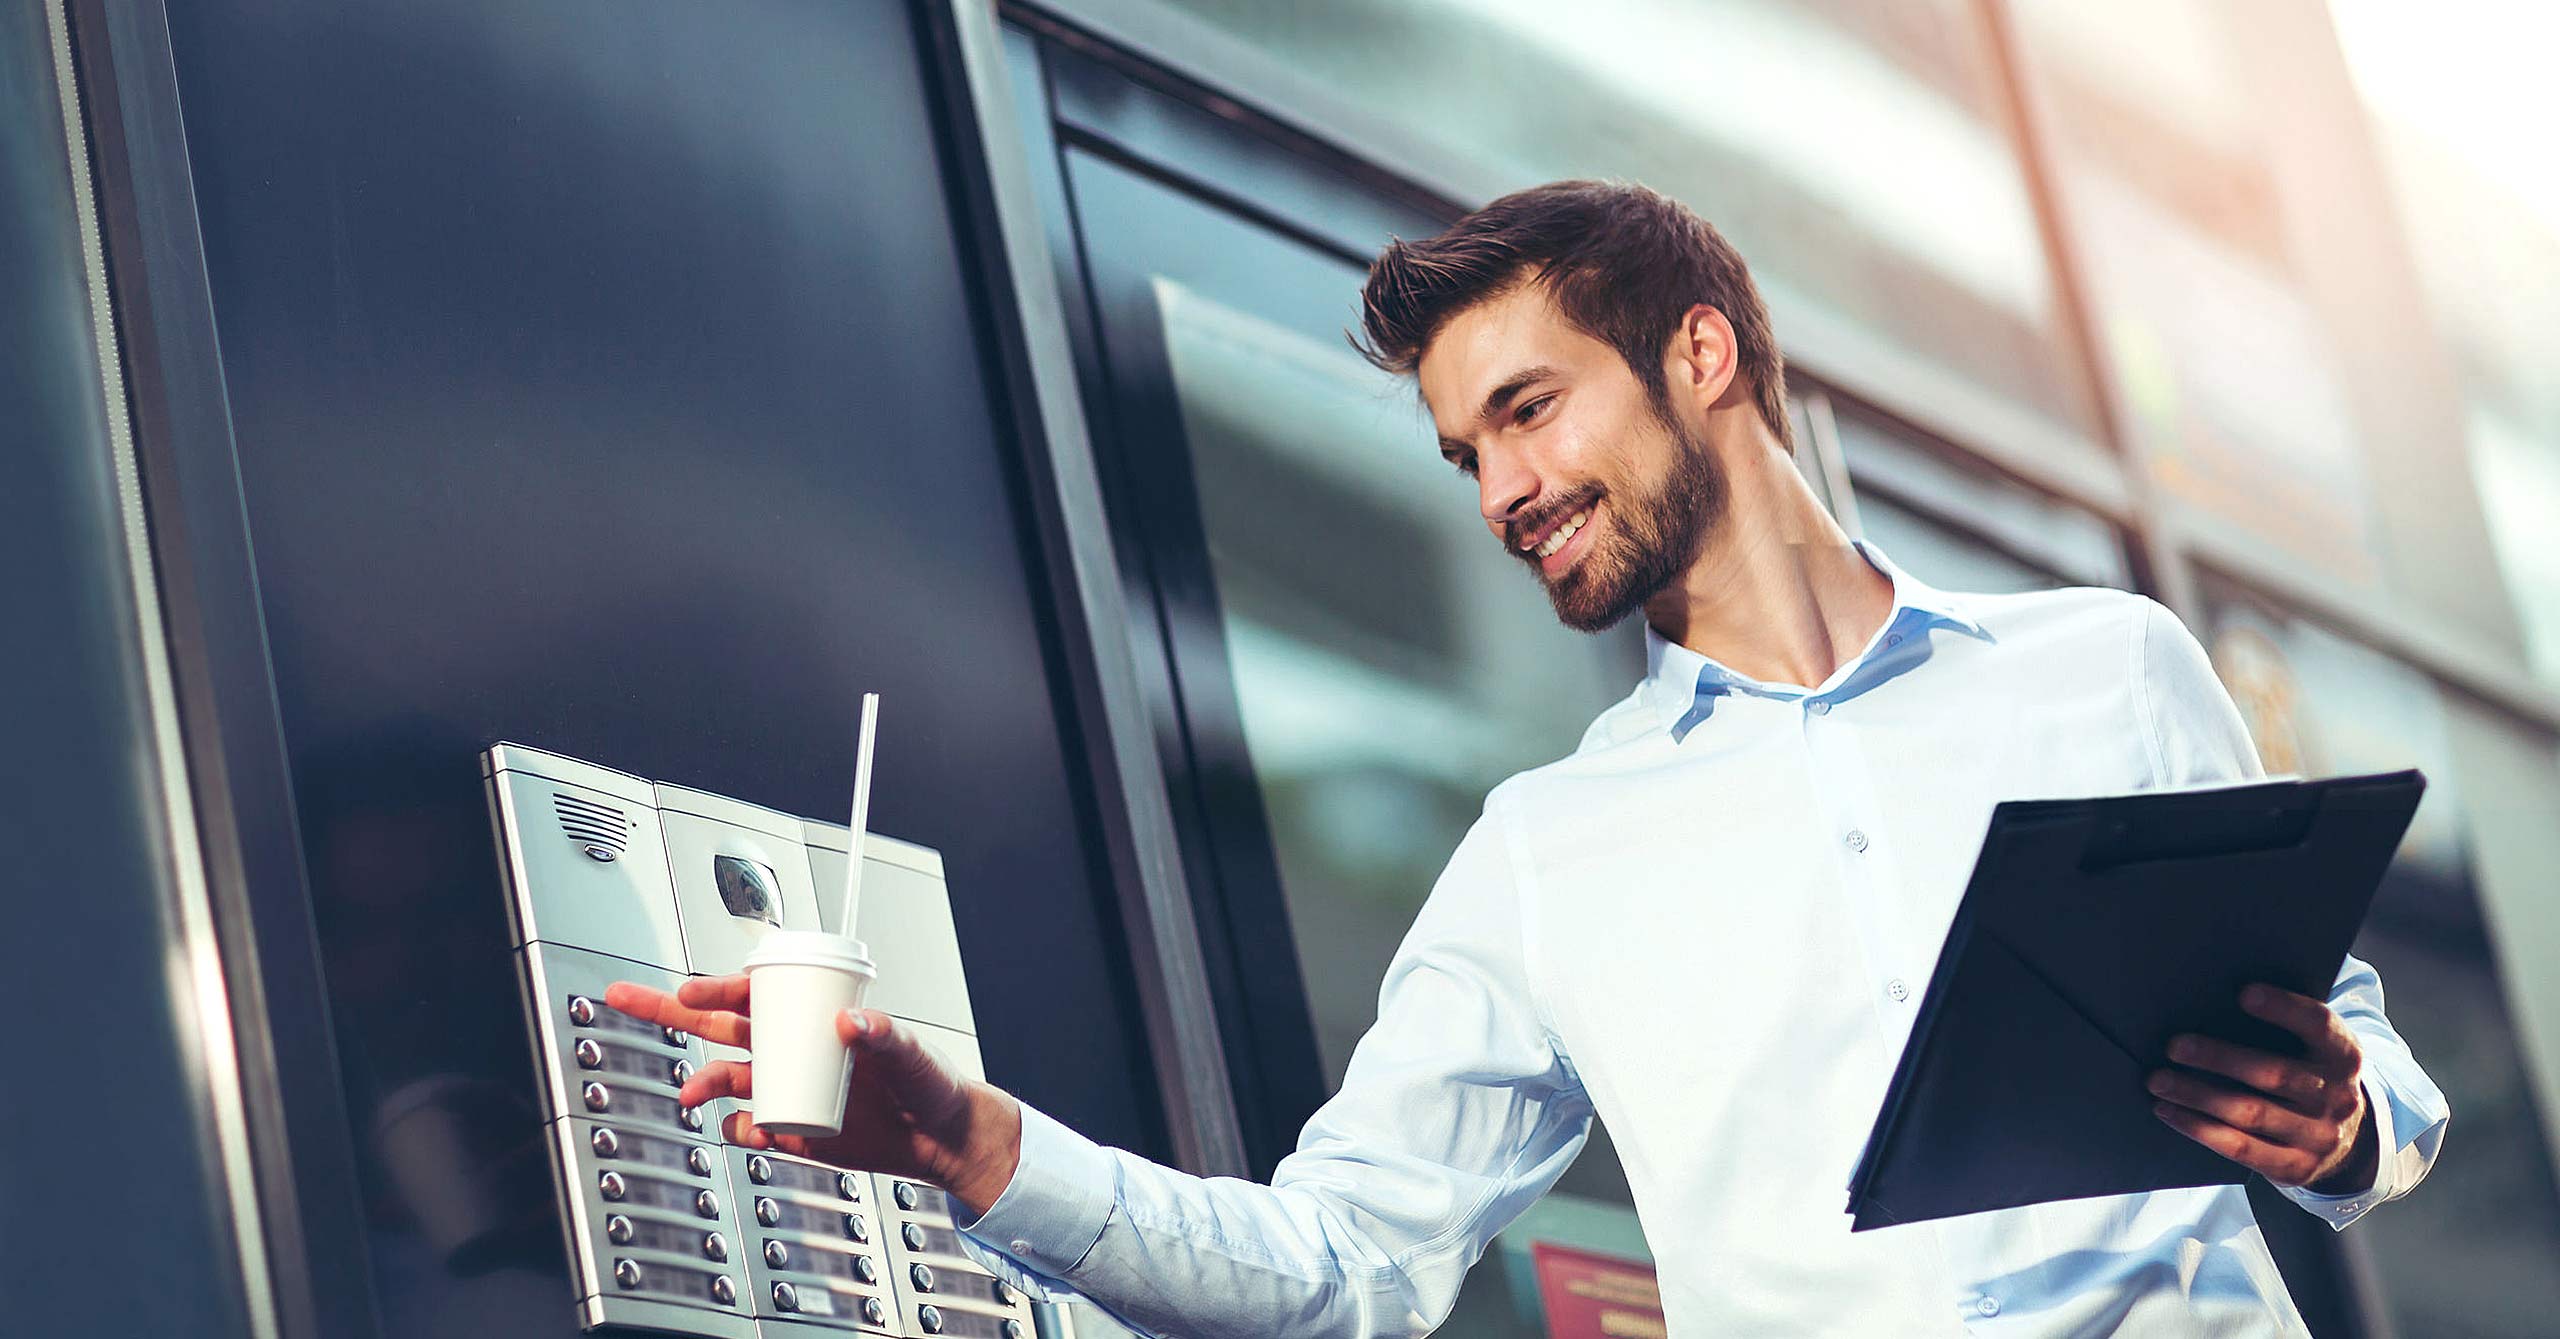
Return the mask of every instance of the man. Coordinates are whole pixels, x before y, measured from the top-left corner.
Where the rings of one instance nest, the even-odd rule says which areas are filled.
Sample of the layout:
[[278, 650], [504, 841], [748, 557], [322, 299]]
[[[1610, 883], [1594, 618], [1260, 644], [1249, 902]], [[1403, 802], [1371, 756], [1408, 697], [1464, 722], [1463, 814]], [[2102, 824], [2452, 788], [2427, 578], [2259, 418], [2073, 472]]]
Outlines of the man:
[[[936, 1180], [956, 1197], [977, 1258], [1036, 1293], [1084, 1295], [1144, 1331], [1198, 1336], [1419, 1335], [1446, 1314], [1468, 1266], [1573, 1160], [1595, 1111], [1608, 1119], [1657, 1260], [1671, 1328], [1680, 1335], [2302, 1334], [2242, 1190], [2229, 1186], [2043, 1205], [1851, 1235], [1843, 1194], [1995, 802], [2257, 777], [2252, 743], [2192, 636], [2153, 601], [2102, 589], [1986, 597], [1934, 591], [1842, 534], [1792, 468], [1780, 357], [1748, 271], [1712, 227], [1642, 188], [1567, 182], [1506, 197], [1426, 242], [1392, 244], [1370, 271], [1364, 327], [1373, 360], [1417, 377], [1447, 459], [1476, 481], [1488, 531], [1543, 584], [1565, 624], [1602, 630], [1641, 608], [1648, 625], [1649, 677], [1593, 723], [1574, 755], [1497, 786], [1387, 971], [1377, 1023], [1271, 1186], [1194, 1178], [1088, 1142], [988, 1085], [961, 1080], [876, 1011], [839, 1020], [860, 1056], [844, 1135], [809, 1145], [733, 1122], [734, 1141]], [[2447, 1108], [2387, 1021], [2373, 970], [2350, 958], [2327, 1002], [2254, 987], [2243, 1006], [2304, 1038], [2298, 1060], [2188, 1037], [2143, 1094], [2163, 1122], [2271, 1180], [2335, 1227], [2415, 1185], [2435, 1156]], [[746, 1041], [743, 978], [690, 982], [676, 998], [617, 986], [614, 1005], [721, 1042]], [[748, 1067], [715, 1063], [685, 1086], [688, 1104], [752, 1090]]]

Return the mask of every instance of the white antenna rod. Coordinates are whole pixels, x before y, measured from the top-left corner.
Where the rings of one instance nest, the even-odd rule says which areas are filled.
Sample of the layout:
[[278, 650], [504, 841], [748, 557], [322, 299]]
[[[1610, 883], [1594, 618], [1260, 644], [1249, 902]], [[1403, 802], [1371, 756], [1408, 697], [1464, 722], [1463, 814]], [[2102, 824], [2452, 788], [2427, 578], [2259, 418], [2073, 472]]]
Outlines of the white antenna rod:
[[878, 693], [865, 693], [863, 700], [854, 794], [852, 799], [850, 848], [841, 902], [840, 932], [848, 937], [855, 937], [867, 831], [867, 817], [876, 743], [877, 716], [880, 699]]

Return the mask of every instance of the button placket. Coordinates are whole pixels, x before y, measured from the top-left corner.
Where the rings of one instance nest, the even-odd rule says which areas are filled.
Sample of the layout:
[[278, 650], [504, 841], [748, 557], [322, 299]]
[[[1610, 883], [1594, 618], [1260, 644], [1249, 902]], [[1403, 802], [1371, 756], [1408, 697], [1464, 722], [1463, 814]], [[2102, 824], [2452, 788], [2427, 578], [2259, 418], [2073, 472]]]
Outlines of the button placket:
[[1838, 844], [1835, 860], [1846, 913], [1853, 927], [1874, 994], [1869, 997], [1876, 1021], [1891, 1047], [1898, 1047], [1909, 1031], [1908, 1010], [1894, 1007], [1908, 1003], [1910, 984], [1893, 970], [1899, 965], [1897, 919], [1891, 904], [1891, 880], [1871, 853], [1875, 842], [1863, 825], [1875, 816], [1865, 767], [1851, 719], [1830, 721], [1827, 700], [1808, 701], [1802, 721], [1808, 772], [1819, 814]]

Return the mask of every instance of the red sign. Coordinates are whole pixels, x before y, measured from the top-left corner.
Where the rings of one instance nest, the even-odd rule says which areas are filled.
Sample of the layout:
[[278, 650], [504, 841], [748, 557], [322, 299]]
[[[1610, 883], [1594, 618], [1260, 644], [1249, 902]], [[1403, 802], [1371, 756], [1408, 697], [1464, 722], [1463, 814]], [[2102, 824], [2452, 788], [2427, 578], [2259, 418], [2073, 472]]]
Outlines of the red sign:
[[1546, 1315], [1548, 1339], [1667, 1339], [1668, 1333], [1656, 1272], [1651, 1264], [1540, 1242], [1532, 1242], [1533, 1262]]

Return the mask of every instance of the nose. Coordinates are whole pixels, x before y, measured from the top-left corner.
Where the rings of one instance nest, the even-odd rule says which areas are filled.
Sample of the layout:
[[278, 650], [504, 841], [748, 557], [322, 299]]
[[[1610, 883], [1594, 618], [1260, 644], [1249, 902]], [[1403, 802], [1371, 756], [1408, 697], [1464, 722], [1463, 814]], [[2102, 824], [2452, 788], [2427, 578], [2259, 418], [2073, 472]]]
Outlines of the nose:
[[1481, 452], [1477, 463], [1481, 513], [1497, 538], [1503, 537], [1506, 526], [1540, 496], [1540, 486], [1537, 476], [1523, 461], [1512, 459], [1509, 453]]

